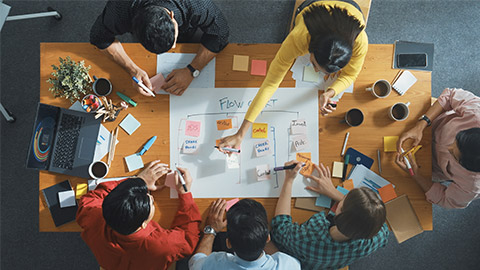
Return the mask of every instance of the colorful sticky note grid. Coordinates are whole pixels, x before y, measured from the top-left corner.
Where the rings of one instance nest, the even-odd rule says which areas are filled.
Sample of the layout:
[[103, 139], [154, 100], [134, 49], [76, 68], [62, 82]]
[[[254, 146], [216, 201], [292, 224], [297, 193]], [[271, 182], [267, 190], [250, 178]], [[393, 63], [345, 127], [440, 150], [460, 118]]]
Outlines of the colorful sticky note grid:
[[239, 202], [239, 198], [234, 198], [236, 199], [228, 200], [226, 203], [226, 211], [227, 211], [234, 205]]
[[257, 75], [264, 76], [266, 75], [267, 67], [267, 61], [263, 60], [252, 60], [251, 67], [251, 75]]
[[253, 123], [252, 128], [252, 138], [267, 138], [268, 136], [268, 123]]
[[309, 65], [304, 67], [303, 77], [303, 81], [308, 82], [319, 83], [320, 81], [320, 75], [317, 71], [316, 73], [313, 65]]
[[228, 118], [226, 119], [217, 120], [216, 122], [217, 126], [217, 130], [227, 130], [232, 128], [232, 119], [230, 118]]
[[139, 126], [140, 128], [141, 123], [137, 120], [130, 114], [128, 114], [119, 125], [122, 129], [130, 135], [138, 129]]
[[343, 170], [344, 164], [343, 162], [333, 162], [332, 177], [341, 178], [342, 178], [343, 174]]
[[397, 149], [396, 145], [399, 138], [398, 136], [384, 136], [384, 152], [396, 152], [397, 150]]
[[300, 170], [300, 174], [305, 175], [311, 175], [313, 171], [313, 165], [311, 161], [311, 153], [309, 152], [304, 152], [300, 153], [297, 153], [296, 156], [296, 160], [307, 164]]
[[260, 165], [256, 166], [256, 169], [257, 181], [263, 181], [268, 180], [270, 179], [271, 171], [268, 164], [263, 164], [265, 165]]
[[184, 141], [183, 148], [183, 153], [187, 154], [191, 154], [196, 152], [198, 148], [198, 139], [187, 139]]
[[306, 135], [305, 134], [301, 134], [292, 137], [292, 143], [296, 151], [300, 151], [306, 149], [308, 146], [308, 139]]
[[297, 119], [292, 121], [290, 125], [291, 130], [291, 134], [307, 134], [307, 124], [305, 119]]
[[128, 168], [129, 172], [139, 169], [144, 167], [143, 161], [140, 155], [137, 155], [135, 152], [135, 154], [128, 156], [124, 158]]
[[315, 205], [320, 207], [329, 208], [331, 208], [330, 207], [332, 200], [327, 196], [323, 195], [319, 195], [316, 200]]
[[378, 189], [378, 191], [383, 202], [385, 203], [397, 197], [397, 195], [392, 184], [388, 184]]
[[75, 197], [75, 193], [74, 190], [70, 190], [66, 191], [58, 192], [58, 196], [60, 205], [60, 208], [62, 208], [74, 206], [76, 205]]
[[345, 180], [343, 183], [343, 186], [345, 189], [350, 190], [354, 189], [354, 187], [353, 180], [351, 179], [347, 179], [349, 180]]
[[269, 140], [265, 140], [258, 143], [254, 144], [254, 148], [256, 156], [259, 157], [272, 154], [271, 148], [269, 142]]
[[79, 199], [88, 192], [88, 184], [84, 183], [80, 183], [76, 185], [76, 189], [75, 198], [78, 199]]
[[185, 135], [187, 136], [198, 137], [200, 136], [201, 126], [201, 122], [199, 121], [195, 121], [187, 120], [185, 126]]
[[176, 185], [175, 174], [174, 170], [166, 175], [166, 179], [164, 185], [172, 189], [176, 189]]
[[249, 63], [249, 56], [239, 55], [234, 55], [233, 58], [233, 65], [232, 70], [237, 71], [248, 71]]
[[161, 88], [165, 82], [165, 79], [162, 73], [159, 73], [157, 74], [151, 78], [150, 77], [150, 81], [152, 85], [153, 90], [156, 94], [165, 93], [167, 93]]

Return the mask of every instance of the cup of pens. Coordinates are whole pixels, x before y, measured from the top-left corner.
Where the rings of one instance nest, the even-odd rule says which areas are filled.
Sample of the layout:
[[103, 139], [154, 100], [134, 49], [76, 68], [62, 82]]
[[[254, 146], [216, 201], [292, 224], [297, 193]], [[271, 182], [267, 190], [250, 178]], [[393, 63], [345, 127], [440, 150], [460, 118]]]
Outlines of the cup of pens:
[[86, 95], [82, 100], [82, 107], [85, 111], [89, 113], [91, 112], [92, 113], [96, 111], [102, 106], [102, 102], [101, 101], [96, 95], [90, 94], [88, 95]]

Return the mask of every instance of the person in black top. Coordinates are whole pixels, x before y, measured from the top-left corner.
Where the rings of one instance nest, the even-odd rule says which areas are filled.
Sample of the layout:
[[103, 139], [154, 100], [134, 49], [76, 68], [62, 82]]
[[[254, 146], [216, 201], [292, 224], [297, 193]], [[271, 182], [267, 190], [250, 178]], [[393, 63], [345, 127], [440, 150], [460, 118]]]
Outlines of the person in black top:
[[[148, 74], [134, 63], [125, 52], [120, 42], [116, 39], [116, 35], [120, 35], [128, 32], [132, 33], [147, 50], [158, 55], [175, 47], [176, 42], [188, 42], [199, 27], [203, 33], [200, 48], [190, 65], [181, 69], [173, 70], [167, 77], [163, 89], [168, 92], [177, 95], [182, 95], [193, 79], [228, 43], [229, 30], [226, 19], [216, 5], [210, 0], [138, 0], [116, 1], [110, 0], [91, 28], [90, 37], [90, 42], [108, 55], [131, 75], [136, 77], [144, 83], [148, 88], [153, 89]], [[149, 96], [149, 94], [133, 82], [134, 87], [143, 95]]]

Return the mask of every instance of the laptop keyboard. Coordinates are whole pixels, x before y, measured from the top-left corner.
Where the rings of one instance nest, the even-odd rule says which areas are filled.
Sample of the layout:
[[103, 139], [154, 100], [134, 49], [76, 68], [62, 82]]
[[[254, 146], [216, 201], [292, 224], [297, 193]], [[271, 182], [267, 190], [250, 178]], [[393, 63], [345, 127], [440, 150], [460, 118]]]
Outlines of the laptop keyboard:
[[84, 118], [73, 115], [67, 114], [63, 114], [61, 122], [59, 128], [57, 132], [57, 140], [55, 148], [55, 153], [53, 161], [53, 166], [59, 168], [67, 169], [72, 170], [75, 157], [76, 148], [80, 132], [82, 120]]

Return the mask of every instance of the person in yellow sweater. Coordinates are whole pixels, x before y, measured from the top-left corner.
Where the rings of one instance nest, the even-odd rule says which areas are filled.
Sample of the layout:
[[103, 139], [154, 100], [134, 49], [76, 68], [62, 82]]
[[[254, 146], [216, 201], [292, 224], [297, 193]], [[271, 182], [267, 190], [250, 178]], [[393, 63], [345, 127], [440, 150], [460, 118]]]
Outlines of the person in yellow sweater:
[[238, 148], [250, 127], [277, 89], [289, 69], [297, 57], [310, 53], [310, 60], [316, 72], [320, 71], [329, 74], [341, 71], [339, 76], [325, 92], [320, 95], [319, 106], [322, 115], [326, 115], [336, 109], [331, 106], [331, 99], [351, 85], [360, 73], [368, 47], [368, 40], [365, 30], [365, 22], [359, 6], [353, 0], [331, 1], [310, 1], [306, 0], [299, 8], [295, 20], [295, 26], [284, 41], [271, 64], [265, 79], [250, 106], [240, 128], [236, 134], [221, 139], [219, 145], [220, 152], [223, 147]]

